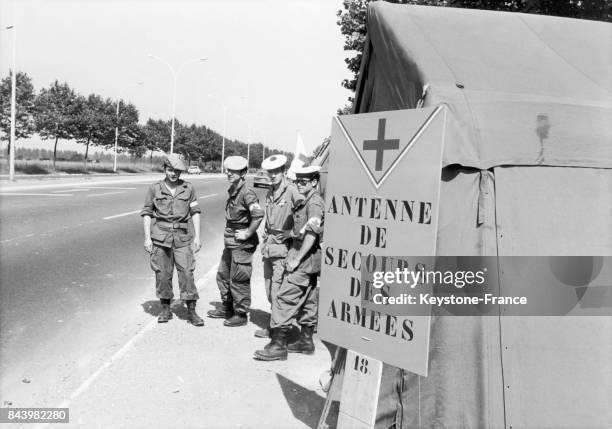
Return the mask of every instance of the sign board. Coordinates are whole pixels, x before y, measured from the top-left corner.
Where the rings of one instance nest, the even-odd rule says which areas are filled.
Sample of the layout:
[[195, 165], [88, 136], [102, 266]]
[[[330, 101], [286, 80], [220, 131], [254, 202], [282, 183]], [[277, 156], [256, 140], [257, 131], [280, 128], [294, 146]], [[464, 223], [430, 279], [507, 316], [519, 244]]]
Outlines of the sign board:
[[383, 365], [381, 361], [373, 359], [367, 356], [361, 355], [349, 350], [347, 353], [346, 362], [341, 394], [342, 400], [340, 404], [337, 427], [344, 429], [365, 429], [374, 427], [377, 409]]
[[374, 258], [398, 256], [435, 256], [442, 154], [446, 111], [444, 106], [430, 108], [348, 115], [335, 118], [332, 125], [329, 168], [325, 192], [326, 206], [318, 326], [318, 332], [321, 338], [348, 349], [401, 368], [426, 376], [429, 341], [429, 316], [415, 316], [395, 315], [373, 309], [362, 301], [361, 271], [363, 258], [370, 256]]

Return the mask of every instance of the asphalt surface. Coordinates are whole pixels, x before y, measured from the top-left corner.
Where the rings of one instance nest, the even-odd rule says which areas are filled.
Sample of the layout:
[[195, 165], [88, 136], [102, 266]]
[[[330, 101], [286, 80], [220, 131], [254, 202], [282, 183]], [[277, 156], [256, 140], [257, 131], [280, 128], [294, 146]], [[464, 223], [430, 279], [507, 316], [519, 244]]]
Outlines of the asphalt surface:
[[[155, 317], [157, 304], [154, 291], [154, 276], [149, 266], [148, 255], [143, 249], [142, 223], [139, 213], [147, 186], [161, 176], [137, 177], [111, 181], [102, 179], [61, 181], [42, 181], [32, 184], [0, 187], [0, 370], [2, 377], [0, 388], [1, 406], [26, 407], [56, 406], [59, 400], [83, 382], [98, 367]], [[201, 224], [203, 247], [197, 256], [196, 279], [208, 272], [218, 263], [222, 241], [222, 231], [227, 182], [223, 176], [187, 177], [195, 186], [203, 214]], [[199, 301], [198, 309], [201, 315], [209, 308], [208, 302]]]

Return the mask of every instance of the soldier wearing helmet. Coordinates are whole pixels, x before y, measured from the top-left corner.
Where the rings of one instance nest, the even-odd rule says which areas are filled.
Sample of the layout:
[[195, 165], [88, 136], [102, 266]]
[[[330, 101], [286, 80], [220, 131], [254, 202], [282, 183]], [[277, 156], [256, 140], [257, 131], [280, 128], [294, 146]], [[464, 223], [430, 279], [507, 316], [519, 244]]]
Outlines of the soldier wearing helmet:
[[145, 238], [144, 243], [145, 250], [150, 253], [150, 263], [156, 277], [156, 294], [160, 301], [162, 310], [158, 317], [158, 323], [166, 323], [173, 317], [170, 305], [173, 298], [172, 281], [173, 273], [175, 266], [178, 273], [180, 297], [187, 305], [188, 321], [195, 326], [204, 326], [204, 321], [196, 314], [196, 302], [199, 298], [194, 279], [195, 260], [194, 253], [201, 249], [200, 233], [200, 209], [195, 191], [191, 183], [181, 180], [180, 175], [186, 168], [182, 158], [176, 154], [169, 154], [164, 159], [165, 178], [150, 186], [145, 197], [144, 207], [140, 213], [143, 218]]
[[258, 202], [258, 198], [254, 191], [246, 186], [245, 179], [248, 161], [240, 156], [230, 156], [224, 161], [224, 165], [230, 185], [226, 207], [226, 222], [224, 234], [224, 247], [216, 278], [221, 297], [222, 304], [220, 308], [208, 312], [208, 316], [212, 318], [225, 318], [224, 326], [233, 327], [246, 325], [251, 303], [251, 295], [250, 282], [252, 270], [252, 261], [253, 255], [259, 242], [256, 232], [263, 218], [264, 213]]

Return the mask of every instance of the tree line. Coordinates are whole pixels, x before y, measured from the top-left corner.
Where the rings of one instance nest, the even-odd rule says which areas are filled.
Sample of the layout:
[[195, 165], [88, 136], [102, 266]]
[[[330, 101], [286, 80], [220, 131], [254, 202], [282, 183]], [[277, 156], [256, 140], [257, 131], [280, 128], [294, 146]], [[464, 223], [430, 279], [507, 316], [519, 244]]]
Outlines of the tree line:
[[[15, 136], [16, 140], [30, 137], [36, 133], [44, 140], [49, 140], [53, 145], [53, 169], [57, 158], [58, 143], [62, 140], [73, 140], [85, 146], [84, 162], [87, 163], [90, 146], [113, 149], [116, 137], [118, 150], [140, 159], [148, 153], [153, 162], [153, 151], [169, 152], [170, 146], [171, 120], [149, 118], [144, 124], [139, 124], [139, 112], [135, 105], [125, 100], [116, 100], [93, 93], [86, 96], [79, 94], [66, 83], [61, 83], [57, 80], [37, 93], [30, 77], [25, 72], [16, 72], [16, 107]], [[175, 119], [175, 131], [174, 152], [182, 154], [189, 163], [218, 167], [221, 163], [223, 136], [204, 125], [185, 124]], [[8, 76], [0, 81], [0, 140], [10, 140], [10, 107], [12, 70]], [[264, 154], [284, 153], [291, 158], [292, 154], [270, 149], [259, 143], [251, 143], [250, 148], [250, 167], [260, 168]], [[225, 156], [239, 155], [247, 157], [247, 143], [237, 140], [225, 139]], [[8, 143], [8, 151], [13, 150]]]

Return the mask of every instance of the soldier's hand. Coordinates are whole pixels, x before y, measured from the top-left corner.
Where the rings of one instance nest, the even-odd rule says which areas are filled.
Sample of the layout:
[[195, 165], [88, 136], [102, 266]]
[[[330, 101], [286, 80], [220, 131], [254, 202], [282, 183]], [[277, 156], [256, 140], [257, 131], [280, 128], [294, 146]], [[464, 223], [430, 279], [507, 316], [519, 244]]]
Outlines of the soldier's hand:
[[146, 238], [144, 242], [144, 246], [145, 250], [149, 253], [151, 253], [153, 249], [153, 244], [151, 239], [149, 237], [148, 239]]
[[247, 231], [246, 229], [242, 230], [239, 230], [235, 232], [235, 239], [238, 241], [244, 241], [248, 238]]
[[193, 251], [196, 253], [200, 250], [202, 246], [199, 238], [194, 238], [193, 245]]
[[285, 231], [279, 234], [278, 235], [279, 240], [284, 241], [289, 240], [287, 239], [292, 238], [292, 230], [288, 230], [290, 231]]
[[297, 258], [293, 257], [289, 257], [287, 260], [286, 265], [286, 269], [288, 272], [292, 272], [296, 269], [299, 264], [299, 260]]

